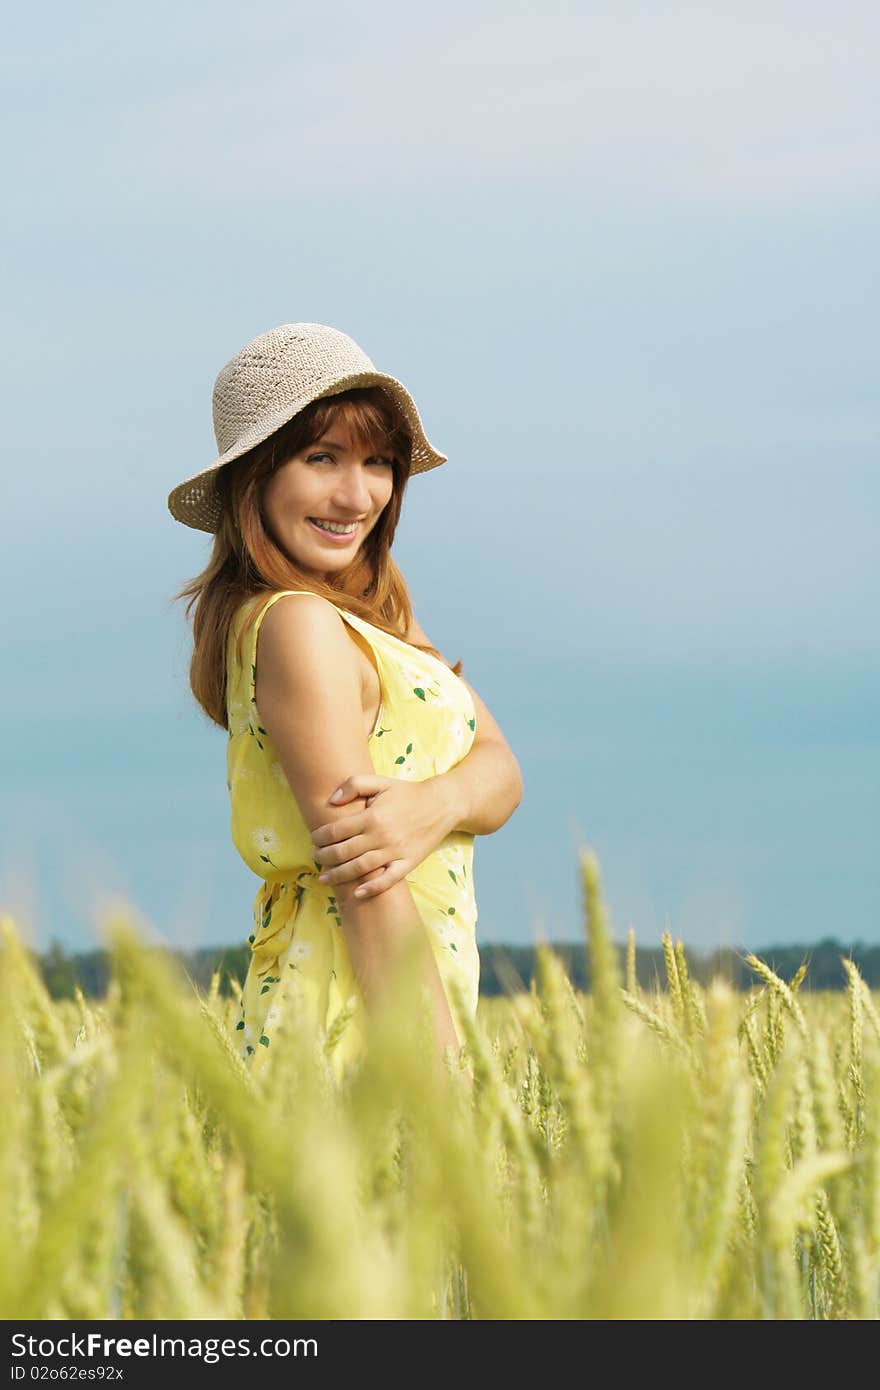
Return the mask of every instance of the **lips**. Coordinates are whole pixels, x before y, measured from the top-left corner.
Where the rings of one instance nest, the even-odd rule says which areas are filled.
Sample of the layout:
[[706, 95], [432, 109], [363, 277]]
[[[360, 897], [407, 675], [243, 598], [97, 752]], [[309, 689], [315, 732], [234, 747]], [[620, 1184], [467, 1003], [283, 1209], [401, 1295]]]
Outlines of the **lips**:
[[357, 537], [361, 523], [356, 524], [353, 531], [340, 533], [329, 531], [316, 524], [311, 517], [307, 518], [310, 525], [315, 529], [316, 533], [321, 535], [326, 540], [334, 542], [340, 545], [351, 542]]

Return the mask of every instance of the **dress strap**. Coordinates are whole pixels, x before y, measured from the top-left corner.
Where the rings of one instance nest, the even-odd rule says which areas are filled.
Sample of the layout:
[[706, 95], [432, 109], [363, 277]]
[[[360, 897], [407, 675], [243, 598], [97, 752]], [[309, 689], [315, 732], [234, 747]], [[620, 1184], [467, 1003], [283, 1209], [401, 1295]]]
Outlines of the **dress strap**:
[[[371, 655], [380, 686], [380, 706], [370, 738], [376, 737], [387, 708], [387, 676], [384, 670], [384, 661], [379, 644], [373, 640], [371, 633], [375, 631], [374, 625], [358, 618], [340, 606], [328, 600], [346, 624], [355, 630]], [[249, 701], [253, 711], [256, 716], [256, 653], [260, 627], [266, 614], [274, 603], [281, 598], [293, 594], [314, 594], [313, 590], [288, 590], [276, 592], [268, 596], [260, 608], [248, 634], [247, 653]], [[257, 724], [258, 732], [262, 732]]]
[[250, 700], [255, 705], [256, 656], [257, 644], [260, 627], [266, 614], [275, 602], [282, 597], [292, 594], [315, 594], [310, 590], [289, 590], [275, 592], [268, 597], [258, 612], [248, 634], [248, 660], [250, 669], [248, 679]]

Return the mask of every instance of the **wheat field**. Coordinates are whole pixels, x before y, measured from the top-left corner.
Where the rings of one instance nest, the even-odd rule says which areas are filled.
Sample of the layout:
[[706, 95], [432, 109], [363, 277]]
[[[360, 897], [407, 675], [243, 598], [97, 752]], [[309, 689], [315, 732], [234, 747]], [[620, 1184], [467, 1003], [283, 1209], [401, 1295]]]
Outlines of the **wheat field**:
[[664, 935], [666, 986], [648, 992], [637, 984], [633, 933], [623, 963], [612, 941], [595, 855], [580, 856], [590, 993], [577, 993], [552, 949], [538, 946], [538, 978], [528, 993], [482, 1000], [457, 1069], [449, 1062], [447, 1084], [431, 1084], [424, 1052], [392, 1011], [380, 1022], [362, 1065], [337, 1078], [330, 1063], [339, 1037], [294, 1032], [256, 1077], [239, 1059], [233, 1041], [237, 997], [220, 994], [218, 974], [204, 993], [143, 939], [131, 914], [114, 908], [101, 925], [114, 956], [111, 988], [101, 1000], [51, 1000], [13, 919], [1, 918], [0, 1316], [6, 1319], [674, 1319], [876, 1318], [880, 1313], [880, 1022], [876, 1001], [850, 960], [840, 959], [845, 993], [810, 995], [803, 968], [787, 982], [753, 956], [754, 987], [743, 995], [718, 978], [703, 988], [690, 978], [683, 945]]

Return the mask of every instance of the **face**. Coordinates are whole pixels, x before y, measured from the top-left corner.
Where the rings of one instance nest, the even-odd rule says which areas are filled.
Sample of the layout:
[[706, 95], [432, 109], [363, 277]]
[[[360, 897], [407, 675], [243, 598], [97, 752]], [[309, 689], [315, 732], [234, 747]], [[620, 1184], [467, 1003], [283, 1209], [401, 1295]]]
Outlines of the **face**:
[[[361, 450], [349, 433], [346, 424], [331, 422], [322, 438], [293, 455], [271, 473], [262, 498], [266, 526], [275, 541], [301, 567], [326, 579], [350, 565], [393, 494], [393, 466], [390, 455], [377, 455]], [[345, 534], [320, 529], [317, 522], [330, 522], [346, 526]]]

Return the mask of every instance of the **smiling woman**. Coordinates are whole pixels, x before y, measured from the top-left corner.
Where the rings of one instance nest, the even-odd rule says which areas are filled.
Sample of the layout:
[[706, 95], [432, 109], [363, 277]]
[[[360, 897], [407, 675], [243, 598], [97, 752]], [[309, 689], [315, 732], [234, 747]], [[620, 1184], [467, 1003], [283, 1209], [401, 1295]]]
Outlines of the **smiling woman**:
[[328, 442], [323, 438], [294, 450], [284, 463], [274, 468], [263, 491], [263, 508], [267, 530], [278, 546], [297, 564], [321, 574], [329, 584], [340, 563], [327, 547], [347, 558], [368, 536], [391, 499], [394, 488], [394, 458], [374, 453], [369, 442], [362, 447], [352, 426], [343, 418], [334, 425], [334, 432], [343, 442]]
[[[479, 972], [472, 865], [474, 835], [498, 829], [519, 802], [522, 785], [516, 760], [481, 701], [491, 734], [478, 736], [477, 695], [427, 641], [415, 621], [405, 582], [390, 552], [409, 478], [446, 460], [428, 444], [412, 397], [396, 379], [379, 372], [348, 335], [321, 325], [290, 323], [252, 340], [218, 375], [213, 396], [219, 458], [172, 491], [168, 506], [178, 521], [215, 534], [209, 566], [177, 595], [196, 605], [190, 684], [201, 707], [227, 731], [227, 775], [234, 846], [262, 882], [255, 899], [250, 962], [235, 1029], [242, 1055], [251, 1066], [267, 1066], [296, 1011], [325, 1040], [334, 1035], [331, 1062], [338, 1079], [364, 1054], [368, 1020], [405, 942], [415, 947], [428, 997], [438, 1061], [464, 1044], [464, 1022], [455, 997], [471, 1015], [477, 1008]], [[481, 759], [473, 777], [462, 774], [479, 741]], [[330, 796], [341, 784], [343, 805]]]

